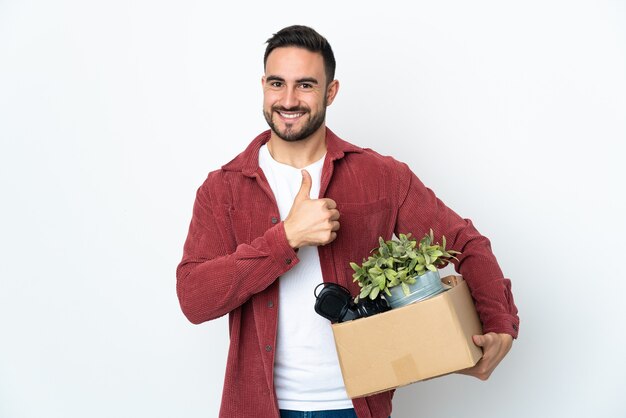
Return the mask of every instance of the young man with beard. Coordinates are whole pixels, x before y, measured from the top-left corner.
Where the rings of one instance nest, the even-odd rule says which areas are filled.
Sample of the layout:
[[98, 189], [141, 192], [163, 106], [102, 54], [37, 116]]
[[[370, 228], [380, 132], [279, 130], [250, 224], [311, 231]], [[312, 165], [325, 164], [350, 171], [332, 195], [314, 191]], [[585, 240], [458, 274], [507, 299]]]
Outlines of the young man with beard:
[[480, 235], [469, 220], [461, 218], [437, 199], [403, 163], [343, 141], [325, 126], [325, 109], [335, 100], [340, 85], [334, 78], [335, 60], [328, 41], [310, 28], [302, 26], [286, 27], [269, 39], [264, 59], [265, 73], [261, 80], [264, 96], [263, 113], [271, 129], [258, 135], [239, 156], [210, 175], [198, 190], [183, 257], [177, 271], [177, 290], [182, 310], [191, 322], [198, 324], [229, 313], [230, 341], [220, 418], [275, 417], [387, 418], [390, 414], [393, 391], [353, 400], [346, 396], [329, 322], [314, 312], [313, 288], [323, 280], [341, 284], [356, 294], [358, 287], [352, 280], [349, 262], [363, 259], [377, 243], [379, 235], [389, 240], [393, 233], [411, 233], [418, 238], [432, 228], [438, 237], [445, 235], [451, 248], [462, 252], [456, 265], [471, 289], [486, 334], [473, 337], [476, 344], [482, 347], [485, 355], [476, 366], [463, 372], [485, 380], [508, 352], [517, 333], [519, 320], [510, 290], [510, 281], [504, 278], [486, 238]]

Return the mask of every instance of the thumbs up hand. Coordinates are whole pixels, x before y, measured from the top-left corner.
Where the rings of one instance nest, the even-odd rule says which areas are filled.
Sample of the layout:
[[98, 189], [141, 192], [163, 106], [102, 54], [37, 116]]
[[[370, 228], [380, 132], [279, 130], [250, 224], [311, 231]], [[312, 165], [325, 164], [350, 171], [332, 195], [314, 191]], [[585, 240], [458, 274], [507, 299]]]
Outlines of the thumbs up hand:
[[295, 249], [305, 246], [318, 246], [327, 244], [333, 241], [337, 235], [336, 231], [340, 228], [338, 220], [340, 215], [336, 207], [336, 202], [331, 199], [326, 198], [322, 199], [310, 199], [310, 193], [312, 184], [312, 180], [310, 174], [306, 170], [302, 170], [302, 184], [300, 189], [294, 200], [292, 207], [284, 223], [285, 232], [290, 246]]

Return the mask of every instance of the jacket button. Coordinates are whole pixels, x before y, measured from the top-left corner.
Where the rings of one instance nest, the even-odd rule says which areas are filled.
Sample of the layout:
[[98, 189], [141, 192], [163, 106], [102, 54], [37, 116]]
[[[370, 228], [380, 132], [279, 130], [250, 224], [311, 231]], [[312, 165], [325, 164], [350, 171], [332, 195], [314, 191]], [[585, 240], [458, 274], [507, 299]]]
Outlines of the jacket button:
[[289, 265], [290, 263], [291, 265], [292, 260], [291, 258], [287, 258], [286, 260], [285, 258], [285, 263]]
[[272, 217], [271, 220], [272, 224], [277, 224], [278, 222], [278, 218], [276, 217]]
[[267, 304], [268, 308], [272, 308], [274, 305], [273, 301], [269, 300]]
[[271, 345], [266, 345], [265, 350], [268, 352], [270, 352], [272, 349]]

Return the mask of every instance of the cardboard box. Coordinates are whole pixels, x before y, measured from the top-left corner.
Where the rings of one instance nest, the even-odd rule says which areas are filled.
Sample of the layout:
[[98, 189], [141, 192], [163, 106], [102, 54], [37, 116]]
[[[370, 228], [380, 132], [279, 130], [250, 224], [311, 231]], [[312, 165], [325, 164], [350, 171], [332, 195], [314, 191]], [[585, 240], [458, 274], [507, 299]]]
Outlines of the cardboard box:
[[442, 279], [445, 284], [450, 283], [453, 287], [437, 296], [380, 314], [347, 322], [332, 325], [340, 365], [348, 396], [354, 398], [380, 392], [422, 380], [446, 374], [473, 366], [482, 357], [482, 350], [473, 343], [471, 335], [482, 334], [481, 325], [466, 283], [460, 276], [449, 276]]

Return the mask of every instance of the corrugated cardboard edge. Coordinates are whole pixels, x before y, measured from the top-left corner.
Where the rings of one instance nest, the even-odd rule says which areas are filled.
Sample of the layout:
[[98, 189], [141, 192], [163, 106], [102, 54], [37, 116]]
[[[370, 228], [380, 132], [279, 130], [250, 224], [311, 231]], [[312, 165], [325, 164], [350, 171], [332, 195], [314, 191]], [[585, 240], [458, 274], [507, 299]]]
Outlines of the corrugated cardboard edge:
[[[472, 335], [482, 335], [482, 326], [477, 314], [467, 283], [463, 280], [461, 276], [450, 276], [455, 278], [457, 285], [463, 286], [467, 288], [467, 293], [470, 294], [470, 298], [462, 298], [457, 295], [454, 302], [450, 306], [455, 312], [457, 329], [459, 333], [463, 333], [463, 329], [467, 330], [465, 334], [467, 342], [467, 354], [473, 366], [479, 361], [483, 354], [482, 349], [473, 343]], [[465, 311], [468, 315], [459, 315], [458, 313]], [[445, 283], [445, 281], [448, 277], [441, 280]]]

